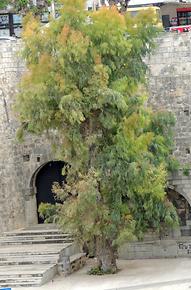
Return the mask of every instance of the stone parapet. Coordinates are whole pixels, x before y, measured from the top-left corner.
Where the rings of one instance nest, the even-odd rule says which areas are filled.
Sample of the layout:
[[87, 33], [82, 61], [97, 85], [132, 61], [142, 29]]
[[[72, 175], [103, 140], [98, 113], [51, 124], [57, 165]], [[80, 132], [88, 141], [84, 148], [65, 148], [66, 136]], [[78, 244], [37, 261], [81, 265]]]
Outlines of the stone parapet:
[[191, 241], [190, 236], [188, 239], [184, 238], [175, 239], [167, 240], [159, 240], [139, 242], [127, 243], [120, 247], [119, 252], [119, 258], [124, 259], [139, 259], [164, 258], [191, 257]]

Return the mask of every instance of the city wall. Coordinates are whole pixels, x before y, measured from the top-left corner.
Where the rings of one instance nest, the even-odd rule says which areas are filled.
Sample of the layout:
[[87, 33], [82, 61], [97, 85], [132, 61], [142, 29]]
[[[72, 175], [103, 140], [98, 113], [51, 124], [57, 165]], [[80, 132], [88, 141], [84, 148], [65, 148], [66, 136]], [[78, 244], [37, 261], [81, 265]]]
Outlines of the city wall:
[[[176, 120], [176, 124], [174, 129], [175, 145], [173, 154], [179, 161], [182, 169], [191, 165], [191, 32], [187, 33], [183, 33], [179, 34], [175, 33], [163, 33], [157, 40], [156, 48], [148, 61], [149, 69], [148, 85], [150, 98], [148, 103], [156, 110], [163, 110], [172, 112], [175, 116]], [[180, 170], [170, 177], [169, 184], [174, 189], [186, 198], [191, 206], [191, 182], [190, 171], [187, 176], [183, 174], [184, 170]]]
[[[152, 56], [147, 61], [149, 68], [148, 82], [149, 98], [148, 103], [154, 110], [169, 111], [175, 115], [176, 121], [174, 132], [175, 145], [173, 154], [180, 163], [180, 169], [169, 177], [168, 186], [186, 198], [191, 206], [191, 182], [190, 169], [187, 173], [187, 175], [183, 174], [185, 165], [191, 167], [191, 33], [174, 34], [172, 33], [165, 33], [160, 35], [156, 42], [157, 44]], [[156, 234], [148, 236], [144, 242], [136, 242], [125, 244], [120, 248], [119, 257], [125, 259], [159, 258], [186, 257], [191, 257], [191, 237], [181, 237], [177, 228], [161, 240]], [[184, 228], [190, 230], [190, 219]]]
[[[32, 136], [28, 136], [23, 144], [19, 144], [16, 139], [15, 135], [17, 127], [17, 123], [12, 108], [15, 96], [18, 90], [18, 83], [25, 70], [25, 66], [18, 54], [21, 49], [21, 41], [13, 38], [8, 40], [0, 39], [0, 200], [0, 232], [16, 228], [23, 227], [27, 225], [37, 223], [37, 215], [35, 189], [33, 182], [33, 178], [37, 170], [47, 162], [53, 160], [49, 144], [45, 139]], [[150, 98], [148, 102], [155, 110], [167, 110], [173, 112], [176, 118], [175, 135], [175, 143], [174, 154], [180, 162], [183, 168], [186, 164], [191, 164], [191, 33], [176, 34], [168, 33], [164, 33], [156, 40], [157, 44], [152, 56], [148, 60], [149, 71], [148, 84]], [[186, 198], [191, 206], [191, 177], [183, 175], [181, 168], [178, 172], [169, 178], [169, 186], [174, 189]]]
[[18, 83], [22, 74], [24, 73], [25, 67], [18, 54], [21, 49], [21, 41], [13, 38], [9, 40], [1, 39], [0, 42], [0, 233], [12, 229], [24, 227], [27, 225], [37, 223], [37, 215], [35, 189], [32, 183], [32, 177], [37, 169], [43, 164], [52, 159], [50, 155], [50, 148], [45, 140], [28, 136], [23, 144], [19, 144], [16, 138], [17, 123], [12, 108], [15, 96], [18, 90]]

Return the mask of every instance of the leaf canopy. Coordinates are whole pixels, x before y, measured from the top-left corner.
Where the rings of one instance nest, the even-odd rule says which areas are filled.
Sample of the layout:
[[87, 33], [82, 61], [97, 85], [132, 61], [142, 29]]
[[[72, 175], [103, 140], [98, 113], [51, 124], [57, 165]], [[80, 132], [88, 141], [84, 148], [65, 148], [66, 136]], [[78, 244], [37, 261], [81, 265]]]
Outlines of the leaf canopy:
[[[74, 232], [81, 239], [87, 240], [95, 235], [111, 241], [116, 246], [125, 238], [139, 237], [149, 228], [159, 229], [164, 224], [173, 224], [177, 219], [175, 210], [167, 200], [165, 191], [167, 171], [171, 163], [170, 153], [173, 147], [172, 128], [174, 121], [173, 116], [166, 112], [154, 112], [145, 106], [145, 76], [147, 69], [144, 59], [152, 50], [154, 46], [154, 38], [157, 34], [157, 20], [152, 10], [144, 12], [134, 18], [127, 13], [122, 15], [115, 7], [101, 9], [90, 13], [83, 10], [84, 2], [80, 0], [65, 0], [63, 10], [59, 19], [51, 21], [48, 26], [42, 27], [37, 19], [30, 14], [25, 19], [23, 39], [25, 45], [23, 56], [26, 61], [28, 70], [23, 77], [20, 87], [20, 93], [17, 97], [15, 106], [21, 125], [19, 134], [26, 132], [37, 134], [49, 133], [57, 158], [63, 160], [69, 164], [67, 170], [67, 183], [63, 188], [58, 185], [54, 185], [53, 190], [64, 202], [57, 212], [57, 219], [64, 228]], [[44, 213], [43, 204], [40, 209]]]

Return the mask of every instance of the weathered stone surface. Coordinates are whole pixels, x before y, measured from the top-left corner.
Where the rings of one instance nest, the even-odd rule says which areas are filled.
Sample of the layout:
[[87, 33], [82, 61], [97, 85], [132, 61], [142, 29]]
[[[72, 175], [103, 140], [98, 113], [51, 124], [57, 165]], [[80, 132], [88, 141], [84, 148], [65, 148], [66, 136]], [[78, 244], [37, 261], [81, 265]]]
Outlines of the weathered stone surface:
[[191, 73], [191, 33], [174, 34], [172, 33], [164, 33], [157, 40], [157, 46], [153, 54], [147, 62], [150, 70], [149, 81], [148, 83], [150, 96], [149, 102], [155, 110], [167, 110], [173, 112], [176, 118], [175, 135], [175, 147], [174, 154], [181, 163], [182, 164], [189, 163], [191, 160], [191, 155], [188, 151], [191, 147]]
[[79, 269], [85, 264], [86, 258], [85, 253], [80, 252], [80, 248], [74, 241], [72, 235], [64, 234], [53, 224], [50, 225], [40, 225], [22, 230], [17, 230], [12, 232], [4, 233], [4, 236], [0, 237], [0, 283], [1, 287], [32, 286], [39, 286], [51, 280], [55, 275], [59, 273], [65, 276]]
[[[191, 33], [183, 33], [179, 34], [167, 33], [163, 33], [157, 40], [157, 45], [151, 57], [147, 61], [149, 67], [148, 86], [149, 94], [150, 96], [148, 102], [155, 110], [163, 110], [173, 112], [176, 119], [176, 124], [174, 129], [175, 145], [173, 155], [179, 160], [182, 169], [187, 164], [191, 164]], [[191, 180], [190, 173], [186, 177], [181, 169], [170, 177], [169, 178], [169, 184], [178, 192], [186, 198], [191, 206]]]
[[[157, 45], [155, 50], [150, 58], [146, 60], [149, 67], [148, 85], [149, 97], [148, 104], [156, 110], [166, 110], [171, 112], [175, 115], [176, 123], [174, 130], [175, 146], [173, 155], [179, 160], [181, 166], [180, 170], [169, 176], [169, 186], [184, 196], [191, 206], [191, 177], [189, 172], [188, 176], [183, 174], [183, 167], [187, 164], [191, 164], [191, 33], [174, 34], [172, 33], [163, 33], [157, 40]], [[191, 257], [191, 241], [187, 238], [180, 237], [180, 230], [177, 229], [161, 240], [156, 240], [156, 237], [150, 237], [150, 241], [139, 242], [126, 244], [121, 247], [119, 253], [119, 257], [125, 259], [134, 259], [168, 257]], [[190, 230], [190, 226], [187, 224], [188, 230]]]
[[[26, 225], [36, 223], [37, 219], [36, 198], [34, 193], [35, 189], [31, 183], [31, 180], [34, 173], [41, 165], [52, 159], [50, 147], [46, 141], [41, 138], [35, 138], [32, 136], [28, 136], [23, 144], [19, 144], [16, 139], [16, 135], [17, 123], [12, 109], [12, 105], [14, 101], [14, 97], [18, 90], [17, 86], [20, 78], [25, 70], [24, 64], [18, 56], [18, 53], [21, 48], [21, 41], [13, 39], [14, 40], [0, 40], [0, 141], [0, 210], [0, 232], [22, 227]], [[29, 155], [29, 161], [25, 161], [24, 156]], [[40, 157], [40, 162], [38, 162], [37, 157]]]
[[119, 252], [119, 258], [124, 259], [132, 259], [163, 258], [184, 257], [191, 257], [191, 239], [181, 238], [177, 239], [171, 240], [158, 240], [147, 242], [136, 242], [124, 244], [124, 245], [120, 247]]

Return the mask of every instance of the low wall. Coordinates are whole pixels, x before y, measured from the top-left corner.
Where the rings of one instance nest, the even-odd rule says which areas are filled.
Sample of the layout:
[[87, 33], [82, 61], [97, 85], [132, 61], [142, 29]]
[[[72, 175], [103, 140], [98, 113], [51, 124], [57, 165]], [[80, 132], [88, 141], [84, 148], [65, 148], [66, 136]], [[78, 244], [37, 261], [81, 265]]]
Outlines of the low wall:
[[120, 247], [119, 252], [119, 258], [124, 259], [138, 259], [165, 258], [186, 257], [191, 257], [191, 238], [186, 239], [188, 238], [181, 239], [181, 238], [177, 240], [161, 240], [151, 241], [139, 242], [127, 243]]

